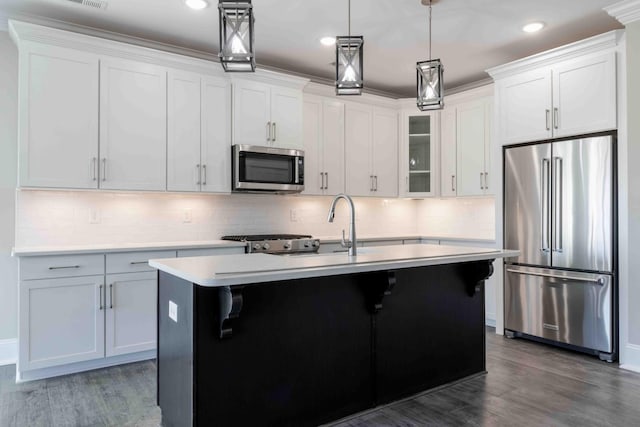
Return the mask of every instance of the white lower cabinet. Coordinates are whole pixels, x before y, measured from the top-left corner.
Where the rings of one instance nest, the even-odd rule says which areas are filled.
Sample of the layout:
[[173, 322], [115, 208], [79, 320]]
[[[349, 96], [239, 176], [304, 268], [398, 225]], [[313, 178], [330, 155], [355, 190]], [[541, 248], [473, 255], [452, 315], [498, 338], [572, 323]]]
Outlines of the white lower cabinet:
[[20, 290], [19, 355], [19, 370], [28, 370], [96, 359], [104, 357], [104, 275], [47, 279], [23, 281]]
[[122, 363], [153, 358], [156, 346], [157, 304], [157, 271], [148, 265], [148, 259], [171, 258], [176, 256], [176, 250], [159, 250], [101, 254], [86, 254], [25, 257], [20, 260], [19, 329], [19, 354], [18, 373], [21, 380], [37, 379]]
[[114, 274], [106, 275], [105, 298], [105, 312], [106, 316], [105, 333], [105, 356], [111, 356], [156, 349], [156, 321], [157, 299], [157, 273], [153, 271], [136, 273]]

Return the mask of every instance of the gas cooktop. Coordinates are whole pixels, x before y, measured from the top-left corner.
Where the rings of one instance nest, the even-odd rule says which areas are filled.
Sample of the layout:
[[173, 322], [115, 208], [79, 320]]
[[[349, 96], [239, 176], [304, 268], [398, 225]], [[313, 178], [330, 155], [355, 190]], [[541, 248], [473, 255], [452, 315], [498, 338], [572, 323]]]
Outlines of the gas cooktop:
[[229, 235], [221, 237], [222, 240], [227, 240], [241, 242], [247, 242], [246, 253], [292, 254], [309, 253], [313, 253], [318, 251], [320, 246], [320, 241], [314, 238], [310, 235], [286, 234], [257, 234], [255, 235]]

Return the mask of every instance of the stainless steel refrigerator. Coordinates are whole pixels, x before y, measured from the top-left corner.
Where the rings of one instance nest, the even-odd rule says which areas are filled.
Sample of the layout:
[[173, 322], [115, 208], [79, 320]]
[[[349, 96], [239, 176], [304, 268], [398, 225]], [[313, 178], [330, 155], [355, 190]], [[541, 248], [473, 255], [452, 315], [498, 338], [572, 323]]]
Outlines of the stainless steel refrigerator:
[[576, 139], [567, 139], [535, 144], [507, 147], [504, 152], [504, 229], [505, 247], [519, 249], [522, 255], [505, 260], [505, 290], [504, 294], [505, 334], [510, 337], [516, 336], [540, 340], [597, 355], [603, 360], [612, 361], [617, 358], [617, 283], [615, 279], [616, 263], [616, 166], [614, 133]]

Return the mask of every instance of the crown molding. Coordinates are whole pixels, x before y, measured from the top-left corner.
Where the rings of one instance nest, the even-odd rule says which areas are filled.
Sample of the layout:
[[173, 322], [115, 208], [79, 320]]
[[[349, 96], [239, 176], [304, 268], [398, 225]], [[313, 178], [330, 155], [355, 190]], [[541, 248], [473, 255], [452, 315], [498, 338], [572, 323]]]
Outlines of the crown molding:
[[640, 0], [625, 0], [607, 7], [603, 8], [608, 14], [616, 19], [625, 26], [629, 24], [640, 20]]
[[487, 73], [495, 80], [501, 79], [507, 77], [523, 72], [554, 64], [561, 61], [571, 59], [593, 53], [602, 52], [609, 49], [615, 49], [623, 36], [625, 30], [614, 30], [609, 32], [595, 36], [563, 46], [537, 54], [486, 70]]
[[335, 87], [332, 80], [331, 83], [320, 83], [316, 81], [312, 81], [305, 86], [304, 91], [305, 94], [321, 96], [327, 98], [332, 98], [338, 101], [347, 102], [359, 102], [389, 108], [398, 108], [400, 104], [396, 96], [392, 96], [388, 94], [383, 96], [368, 92], [364, 92], [361, 96], [337, 96], [335, 92]]

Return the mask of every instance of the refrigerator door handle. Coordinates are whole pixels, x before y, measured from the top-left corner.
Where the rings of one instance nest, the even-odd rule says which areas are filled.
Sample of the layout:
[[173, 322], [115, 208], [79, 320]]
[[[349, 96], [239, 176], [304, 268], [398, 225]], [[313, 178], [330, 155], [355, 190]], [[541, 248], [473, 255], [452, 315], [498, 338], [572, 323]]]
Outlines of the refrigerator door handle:
[[542, 206], [541, 213], [542, 219], [541, 223], [542, 227], [541, 240], [541, 252], [550, 252], [550, 202], [550, 160], [546, 158], [543, 158], [541, 167], [542, 169], [541, 174], [542, 180], [541, 184], [542, 190]]
[[555, 279], [594, 283], [603, 286], [604, 284], [604, 279], [600, 277], [596, 278], [592, 278], [580, 277], [569, 275], [558, 275], [550, 273], [538, 272], [526, 271], [508, 268], [507, 267], [506, 271], [512, 273], [527, 275], [542, 277], [555, 278]]
[[554, 157], [553, 171], [554, 183], [553, 220], [553, 226], [554, 230], [553, 237], [553, 251], [561, 253], [563, 250], [562, 233], [563, 235], [563, 213], [562, 209], [563, 197], [563, 159], [560, 157]]

